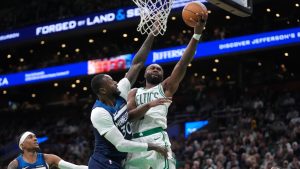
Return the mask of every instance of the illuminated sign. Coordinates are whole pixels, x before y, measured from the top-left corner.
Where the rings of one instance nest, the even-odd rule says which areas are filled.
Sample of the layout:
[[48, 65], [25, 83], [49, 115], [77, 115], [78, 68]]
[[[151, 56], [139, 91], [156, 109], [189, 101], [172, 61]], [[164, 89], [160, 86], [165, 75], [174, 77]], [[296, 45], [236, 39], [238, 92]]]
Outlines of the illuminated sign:
[[186, 122], [185, 125], [185, 138], [186, 138], [192, 133], [206, 126], [207, 124], [208, 126], [208, 121], [206, 120], [204, 121], [190, 122]]
[[20, 85], [33, 83], [38, 82], [53, 80], [58, 79], [67, 78], [76, 76], [85, 75], [87, 74], [87, 63], [85, 62], [81, 62], [79, 63], [72, 64], [66, 65], [53, 67], [31, 71], [22, 72], [13, 74], [9, 74], [2, 76], [0, 74], [0, 79], [2, 79], [2, 81], [0, 84], [0, 88], [1, 88]]
[[[61, 78], [67, 78], [82, 75], [88, 75], [98, 73], [109, 72], [111, 71], [128, 69], [130, 67], [134, 54], [127, 54], [107, 59], [97, 60], [92, 60], [85, 62], [54, 67], [19, 73], [3, 75], [0, 75], [0, 88], [13, 86], [30, 83], [56, 79]], [[195, 56], [195, 59], [206, 57], [253, 50], [292, 44], [300, 43], [300, 28], [295, 28], [293, 29], [289, 29], [246, 36], [222, 40], [203, 43], [199, 43]], [[175, 47], [151, 51], [146, 61], [145, 65], [156, 63], [160, 64], [163, 63], [177, 62], [181, 57], [186, 47], [187, 46], [178, 46], [180, 47]]]
[[124, 70], [130, 67], [133, 55], [131, 54], [125, 54], [127, 55], [122, 55], [115, 58], [106, 59], [100, 60], [100, 59], [88, 61], [88, 75], [99, 73], [109, 72], [111, 71]]
[[[11, 32], [4, 32], [0, 33], [0, 44], [5, 44], [5, 42], [16, 42], [21, 40], [32, 39], [42, 36], [47, 35], [74, 30], [81, 28], [87, 28], [92, 26], [115, 22], [119, 22], [134, 18], [140, 17], [140, 9], [136, 7], [132, 7], [130, 8], [122, 8], [110, 11], [104, 12], [83, 16], [75, 17], [42, 25], [33, 26], [21, 29], [16, 30]], [[172, 9], [183, 7], [187, 3], [191, 0], [174, 0], [173, 3]], [[196, 0], [202, 2], [206, 2], [206, 0]]]
[[[264, 33], [245, 36], [234, 38], [203, 43], [200, 42], [198, 46], [196, 51], [195, 58], [200, 58], [212, 56], [232, 53], [259, 49], [291, 44], [300, 43], [300, 28], [296, 28], [292, 29], [289, 29], [278, 31]], [[186, 47], [187, 46], [178, 46], [180, 47], [166, 48], [168, 49], [156, 50], [152, 51], [147, 59], [146, 64], [147, 65], [154, 63], [166, 63], [178, 61], [182, 55]]]

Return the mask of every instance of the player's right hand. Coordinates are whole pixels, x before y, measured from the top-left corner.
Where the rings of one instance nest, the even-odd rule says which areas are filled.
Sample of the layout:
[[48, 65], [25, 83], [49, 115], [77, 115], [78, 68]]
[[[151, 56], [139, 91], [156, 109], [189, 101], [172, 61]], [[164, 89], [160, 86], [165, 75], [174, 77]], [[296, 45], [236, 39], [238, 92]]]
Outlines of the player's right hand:
[[166, 98], [159, 98], [150, 102], [149, 101], [149, 106], [152, 107], [159, 106], [157, 105], [162, 105], [166, 103], [172, 103], [172, 98], [170, 97]]
[[166, 158], [168, 157], [168, 151], [166, 147], [162, 147], [152, 143], [148, 143], [148, 150], [153, 150], [159, 153]]

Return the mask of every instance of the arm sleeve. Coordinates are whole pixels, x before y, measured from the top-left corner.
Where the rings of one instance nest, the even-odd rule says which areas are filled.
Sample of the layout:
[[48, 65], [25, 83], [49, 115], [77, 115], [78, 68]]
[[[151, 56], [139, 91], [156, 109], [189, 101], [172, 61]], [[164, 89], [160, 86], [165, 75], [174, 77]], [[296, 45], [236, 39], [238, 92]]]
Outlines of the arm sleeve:
[[123, 152], [138, 152], [147, 151], [148, 147], [148, 144], [146, 143], [136, 142], [128, 140], [126, 140], [118, 129], [117, 127], [114, 127], [103, 136], [114, 145], [118, 151]]
[[121, 93], [121, 94], [119, 95], [127, 101], [127, 97], [129, 92], [131, 88], [131, 86], [130, 81], [126, 78], [124, 78], [120, 80], [118, 84], [118, 88]]
[[111, 115], [105, 109], [97, 107], [98, 108], [93, 109], [91, 115], [91, 121], [94, 127], [96, 128], [100, 135], [103, 135], [110, 130], [115, 126], [112, 119]]
[[88, 166], [81, 165], [77, 165], [67, 162], [63, 160], [60, 160], [58, 164], [58, 167], [61, 169], [88, 169]]
[[126, 140], [122, 134], [119, 130], [114, 124], [112, 118], [108, 112], [105, 109], [101, 108], [95, 108], [92, 112], [91, 116], [91, 120], [94, 127], [96, 128], [100, 135], [104, 135], [104, 137], [114, 145], [118, 151], [123, 152], [136, 152], [147, 151], [148, 147], [148, 143], [143, 143]]

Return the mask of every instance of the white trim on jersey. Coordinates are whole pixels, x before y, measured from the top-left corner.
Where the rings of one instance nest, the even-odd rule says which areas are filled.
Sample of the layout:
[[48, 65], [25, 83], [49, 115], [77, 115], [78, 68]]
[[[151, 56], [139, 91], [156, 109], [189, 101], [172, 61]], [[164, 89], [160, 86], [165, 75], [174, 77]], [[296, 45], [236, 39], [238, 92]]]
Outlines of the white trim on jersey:
[[127, 109], [127, 105], [126, 105], [120, 109], [116, 114], [114, 117], [114, 120], [118, 119], [122, 114], [123, 116], [123, 114]]

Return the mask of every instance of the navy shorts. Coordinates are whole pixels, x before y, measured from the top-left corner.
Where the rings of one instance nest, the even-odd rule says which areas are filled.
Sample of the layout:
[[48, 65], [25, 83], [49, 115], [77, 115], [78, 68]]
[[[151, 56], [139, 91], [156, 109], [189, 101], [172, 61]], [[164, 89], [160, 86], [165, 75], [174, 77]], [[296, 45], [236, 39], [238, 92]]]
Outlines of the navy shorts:
[[123, 168], [120, 163], [118, 163], [114, 161], [103, 156], [96, 156], [92, 155], [89, 160], [88, 167], [90, 169], [123, 169]]

